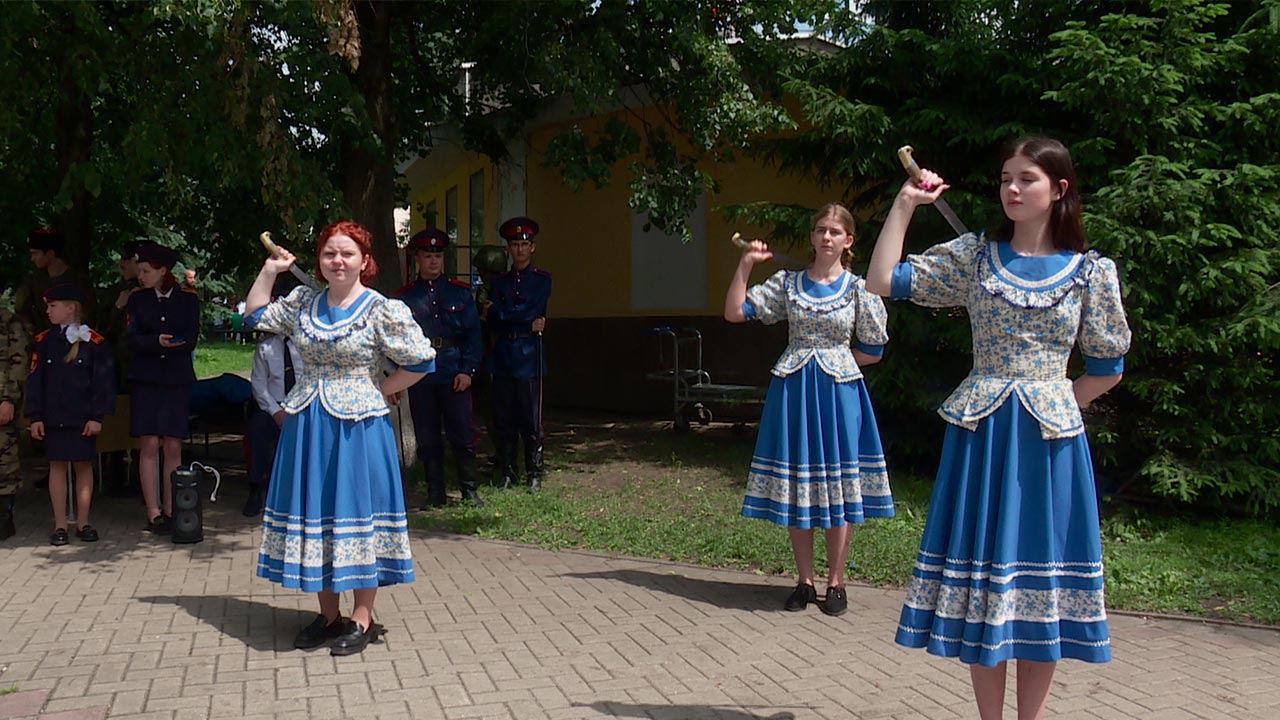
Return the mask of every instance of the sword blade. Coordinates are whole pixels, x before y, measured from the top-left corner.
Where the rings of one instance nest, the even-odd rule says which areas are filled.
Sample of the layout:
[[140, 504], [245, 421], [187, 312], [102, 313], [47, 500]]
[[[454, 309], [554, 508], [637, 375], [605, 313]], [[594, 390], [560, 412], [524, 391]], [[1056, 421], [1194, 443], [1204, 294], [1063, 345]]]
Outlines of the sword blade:
[[305, 272], [295, 264], [289, 266], [289, 269], [298, 280], [312, 289], [317, 290], [321, 289], [317, 280]]
[[933, 204], [935, 207], [958, 235], [963, 235], [970, 232], [944, 199], [938, 198]]
[[[969, 232], [964, 224], [950, 207], [946, 200], [938, 197], [932, 204], [940, 213], [958, 235], [963, 235]], [[905, 170], [912, 179], [919, 182], [921, 170], [913, 157], [913, 148], [909, 145], [900, 147], [897, 153], [898, 159]]]

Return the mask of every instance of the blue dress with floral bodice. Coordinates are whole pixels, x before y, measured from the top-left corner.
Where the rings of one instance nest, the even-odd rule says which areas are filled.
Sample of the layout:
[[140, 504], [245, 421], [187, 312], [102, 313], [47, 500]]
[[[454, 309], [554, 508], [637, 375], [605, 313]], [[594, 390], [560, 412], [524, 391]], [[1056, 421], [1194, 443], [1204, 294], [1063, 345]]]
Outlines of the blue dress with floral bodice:
[[287, 414], [275, 455], [265, 504], [263, 534], [257, 576], [304, 591], [365, 589], [414, 580], [397, 444], [389, 417], [390, 409], [378, 386], [388, 361], [416, 372], [431, 372], [436, 354], [406, 305], [368, 289], [348, 309], [329, 305], [326, 293], [303, 286], [246, 318], [246, 326], [289, 336], [302, 357], [295, 384], [282, 406]]
[[1103, 589], [1103, 571], [1098, 511], [1091, 456], [1066, 366], [1073, 346], [1081, 348], [1087, 374], [1102, 376], [1121, 374], [1130, 339], [1114, 263], [1095, 252], [1064, 252], [1042, 257], [1019, 256], [1009, 245], [969, 234], [909, 257], [894, 270], [892, 295], [929, 307], [966, 307], [972, 325], [974, 368], [938, 411], [949, 424], [926, 525], [897, 632], [897, 643], [988, 667], [1013, 658], [1052, 663], [1065, 657], [1105, 663], [1111, 656]]
[[788, 321], [789, 343], [773, 369], [748, 478], [742, 515], [802, 529], [829, 528], [863, 522], [865, 517], [893, 517], [894, 509], [882, 445], [867, 389], [849, 346], [855, 335], [861, 351], [878, 357], [887, 341], [886, 314], [882, 299], [866, 291], [863, 279], [846, 272], [829, 285], [814, 282], [802, 271], [781, 271], [749, 290], [744, 314], [767, 324]]

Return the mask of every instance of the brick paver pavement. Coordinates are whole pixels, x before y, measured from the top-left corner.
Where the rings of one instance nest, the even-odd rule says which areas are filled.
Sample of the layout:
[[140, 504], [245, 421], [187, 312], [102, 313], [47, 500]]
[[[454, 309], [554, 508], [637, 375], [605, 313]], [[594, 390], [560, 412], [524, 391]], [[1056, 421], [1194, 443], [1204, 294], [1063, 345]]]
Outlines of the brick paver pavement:
[[[253, 578], [259, 529], [230, 501], [206, 512], [206, 541], [181, 547], [140, 532], [141, 514], [132, 500], [100, 500], [94, 515], [104, 539], [95, 545], [47, 546], [46, 512], [38, 493], [24, 495], [19, 536], [0, 545], [0, 691], [0, 718], [151, 720], [314, 718], [570, 719], [747, 720], [975, 717], [965, 666], [900, 648], [892, 642], [902, 591], [850, 586], [850, 613], [840, 618], [779, 611], [791, 580], [581, 552], [549, 552], [512, 544], [445, 535], [418, 535], [414, 542], [418, 582], [385, 590], [378, 596], [378, 619], [390, 630], [385, 642], [349, 659], [291, 649], [292, 636], [314, 611], [314, 598]], [[1112, 619], [1115, 661], [1106, 667], [1063, 662], [1055, 679], [1051, 708], [1054, 717], [1115, 719], [1280, 718], [1280, 632], [1117, 616]]]

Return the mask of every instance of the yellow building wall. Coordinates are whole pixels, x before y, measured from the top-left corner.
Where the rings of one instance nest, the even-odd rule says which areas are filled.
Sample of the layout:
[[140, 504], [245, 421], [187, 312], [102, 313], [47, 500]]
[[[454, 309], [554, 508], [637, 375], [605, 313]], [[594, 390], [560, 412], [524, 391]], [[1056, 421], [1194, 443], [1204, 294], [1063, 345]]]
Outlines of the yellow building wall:
[[[632, 212], [628, 205], [630, 175], [626, 164], [637, 158], [624, 158], [614, 167], [610, 185], [599, 189], [589, 184], [577, 193], [567, 188], [557, 171], [542, 164], [549, 141], [566, 128], [577, 124], [589, 133], [600, 129], [608, 115], [545, 125], [530, 130], [526, 202], [527, 214], [541, 224], [533, 263], [553, 273], [554, 289], [548, 315], [563, 318], [641, 317], [658, 314], [650, 310], [632, 311], [630, 270]], [[762, 201], [817, 207], [840, 198], [834, 190], [804, 179], [782, 175], [743, 154], [730, 165], [709, 162], [703, 168], [720, 181], [720, 191], [706, 197], [706, 297], [704, 307], [676, 310], [661, 314], [687, 316], [718, 316], [723, 312], [724, 295], [741, 252], [728, 241], [735, 230], [746, 238], [763, 237], [765, 228], [729, 224], [718, 210], [721, 206]], [[469, 176], [477, 170], [485, 171], [485, 243], [499, 243], [495, 228], [504, 218], [497, 217], [496, 173], [486, 157], [467, 153], [462, 161], [431, 186], [415, 186], [413, 169], [433, 160], [424, 158], [406, 173], [413, 205], [414, 232], [424, 223], [417, 209], [434, 199], [442, 224], [447, 188], [457, 186], [459, 193], [459, 234], [466, 238]], [[751, 282], [759, 282], [779, 268], [770, 262], [756, 267]], [[802, 259], [808, 256], [806, 248], [783, 248], [787, 254]], [[646, 120], [660, 126], [665, 120], [650, 107]], [[630, 114], [617, 114], [628, 122], [636, 122]]]
[[[495, 168], [487, 156], [475, 153], [456, 154], [454, 166], [447, 169], [441, 179], [433, 181], [422, 180], [427, 168], [432, 167], [430, 158], [416, 162], [405, 173], [405, 179], [409, 187], [408, 198], [410, 205], [410, 235], [426, 228], [427, 223], [421, 211], [434, 201], [436, 208], [436, 225], [443, 229], [446, 223], [446, 195], [451, 188], [456, 188], [458, 193], [457, 239], [460, 245], [471, 243], [472, 233], [470, 214], [472, 203], [470, 177], [477, 171], [483, 171], [484, 205], [484, 219], [480, 229], [483, 244], [500, 244], [496, 229], [498, 225], [498, 189]], [[465, 279], [471, 271], [470, 252], [458, 252], [455, 275]]]

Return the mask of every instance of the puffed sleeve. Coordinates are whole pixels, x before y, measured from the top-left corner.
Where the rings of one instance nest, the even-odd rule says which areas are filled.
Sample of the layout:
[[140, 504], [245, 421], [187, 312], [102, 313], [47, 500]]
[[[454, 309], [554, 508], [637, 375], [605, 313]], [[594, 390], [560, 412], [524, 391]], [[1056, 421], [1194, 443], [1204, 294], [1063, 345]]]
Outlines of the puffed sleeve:
[[1078, 343], [1086, 365], [1086, 374], [1102, 376], [1117, 375], [1124, 371], [1124, 356], [1130, 347], [1131, 333], [1123, 307], [1117, 269], [1115, 263], [1108, 258], [1096, 257], [1083, 297]]
[[854, 291], [856, 296], [855, 337], [857, 341], [857, 348], [868, 355], [881, 356], [888, 341], [887, 324], [887, 312], [882, 298], [867, 291], [864, 279], [858, 278]]
[[767, 326], [787, 319], [787, 305], [786, 284], [790, 274], [784, 270], [780, 270], [767, 279], [764, 283], [748, 288], [747, 299], [744, 305], [744, 313], [748, 319], [758, 320]]
[[891, 299], [909, 299], [916, 304], [928, 307], [948, 307], [964, 305], [974, 277], [975, 265], [985, 243], [984, 239], [973, 233], [968, 233], [951, 241], [933, 246], [923, 253], [910, 255], [895, 267], [891, 283]]
[[408, 306], [402, 301], [392, 299], [384, 302], [377, 308], [373, 310], [372, 324], [382, 353], [395, 364], [411, 372], [429, 373], [434, 371], [436, 352], [413, 316]]
[[244, 318], [244, 326], [249, 329], [254, 329], [289, 336], [295, 335], [301, 310], [313, 301], [316, 291], [305, 285], [300, 285], [283, 298], [278, 298]]

